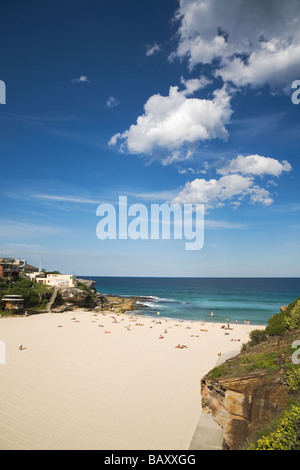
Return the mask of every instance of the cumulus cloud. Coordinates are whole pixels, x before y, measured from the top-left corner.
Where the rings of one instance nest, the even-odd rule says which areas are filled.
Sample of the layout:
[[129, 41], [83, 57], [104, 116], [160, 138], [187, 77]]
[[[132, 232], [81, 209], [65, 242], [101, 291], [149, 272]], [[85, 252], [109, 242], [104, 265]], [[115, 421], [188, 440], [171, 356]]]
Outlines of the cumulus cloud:
[[183, 189], [173, 200], [173, 202], [182, 204], [189, 203], [193, 204], [200, 203], [204, 204], [208, 208], [213, 208], [223, 206], [225, 202], [229, 202], [236, 209], [246, 197], [249, 197], [250, 203], [268, 206], [274, 202], [268, 190], [258, 185], [255, 181], [255, 177], [259, 176], [270, 175], [279, 177], [284, 172], [290, 171], [293, 167], [286, 161], [280, 163], [277, 159], [256, 155], [252, 155], [244, 157], [240, 155], [236, 158], [231, 160], [227, 166], [216, 171], [223, 176], [218, 179], [213, 179], [207, 180], [198, 178], [190, 182], [187, 182]]
[[245, 157], [239, 154], [235, 159], [233, 159], [223, 168], [216, 171], [220, 174], [224, 175], [236, 173], [240, 173], [244, 175], [269, 175], [278, 177], [284, 172], [289, 172], [292, 168], [290, 164], [286, 161], [280, 162], [273, 158], [261, 156], [256, 154], [257, 155], [250, 155]]
[[198, 178], [190, 182], [187, 182], [182, 191], [173, 199], [172, 203], [187, 204], [205, 204], [206, 208], [222, 207], [227, 201], [231, 202], [234, 207], [237, 207], [246, 196], [250, 196], [250, 203], [258, 203], [266, 206], [272, 204], [273, 202], [269, 192], [255, 184], [253, 178], [237, 174], [223, 176], [219, 179], [213, 179], [207, 180]]
[[292, 44], [287, 46], [281, 41], [273, 40], [262, 44], [260, 48], [250, 54], [246, 64], [242, 59], [238, 58], [228, 59], [224, 60], [223, 65], [220, 69], [216, 71], [216, 75], [221, 76], [224, 81], [230, 81], [239, 86], [250, 84], [254, 86], [261, 86], [266, 83], [270, 83], [274, 86], [282, 86], [284, 90], [290, 91], [290, 85], [296, 75], [298, 77], [299, 69], [300, 43], [296, 45]]
[[144, 106], [144, 114], [138, 117], [137, 122], [124, 132], [115, 134], [110, 140], [109, 145], [120, 144], [121, 149], [125, 148], [131, 153], [151, 154], [155, 148], [174, 150], [179, 149], [185, 145], [217, 138], [226, 139], [227, 135], [226, 125], [230, 120], [232, 111], [230, 105], [230, 96], [226, 87], [215, 91], [211, 100], [207, 99], [189, 98], [187, 96], [197, 85], [188, 81], [186, 89], [180, 92], [178, 86], [170, 87], [169, 96], [154, 95], [150, 97]]
[[[216, 90], [206, 99], [200, 99], [195, 93], [212, 84], [212, 80], [202, 75], [187, 79], [181, 76], [181, 86], [170, 86], [168, 97], [157, 94], [150, 97], [144, 105], [144, 113], [125, 131], [114, 134], [109, 141], [109, 145], [133, 154], [143, 154], [151, 159], [159, 158], [164, 165], [189, 159], [198, 144], [215, 139], [225, 139], [229, 136], [227, 128], [232, 114], [231, 99], [238, 87], [249, 85], [255, 87], [267, 84], [285, 91], [289, 90], [292, 82], [299, 73], [300, 41], [300, 0], [226, 0], [179, 0], [179, 8], [175, 16], [178, 21], [178, 48], [170, 55], [170, 59], [187, 59], [190, 71], [200, 64], [208, 64], [212, 67], [202, 67], [203, 72], [209, 70], [211, 77], [223, 80], [224, 86]], [[219, 174], [225, 175], [236, 173], [243, 175], [254, 175], [265, 174], [264, 167], [268, 168], [268, 175], [277, 176], [290, 169], [288, 162], [280, 162], [253, 155], [242, 161], [242, 156], [231, 162], [231, 168], [219, 169]], [[147, 47], [146, 54], [150, 56], [160, 49], [158, 43]], [[251, 165], [252, 173], [248, 172]]]
[[255, 86], [262, 85], [266, 83], [283, 86], [290, 85], [292, 79], [297, 75], [300, 49], [300, 17], [299, 0], [250, 0], [192, 0], [180, 0], [180, 6], [175, 17], [180, 21], [179, 30], [179, 43], [176, 51], [172, 53], [171, 57], [188, 58], [190, 70], [200, 63], [209, 65], [215, 60], [219, 60], [215, 76], [221, 76], [224, 81], [231, 81], [237, 86], [249, 84]]

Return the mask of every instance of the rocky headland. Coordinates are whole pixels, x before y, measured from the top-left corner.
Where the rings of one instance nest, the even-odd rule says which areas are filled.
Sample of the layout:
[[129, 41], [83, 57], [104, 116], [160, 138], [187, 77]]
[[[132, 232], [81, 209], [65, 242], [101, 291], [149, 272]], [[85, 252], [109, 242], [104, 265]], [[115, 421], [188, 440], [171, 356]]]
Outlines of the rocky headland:
[[134, 298], [125, 298], [112, 295], [105, 295], [97, 292], [94, 286], [95, 281], [82, 279], [78, 279], [78, 287], [58, 287], [53, 289], [51, 297], [47, 305], [47, 311], [56, 312], [61, 312], [79, 309], [98, 311], [109, 310], [115, 311], [113, 313], [122, 313], [136, 309]]

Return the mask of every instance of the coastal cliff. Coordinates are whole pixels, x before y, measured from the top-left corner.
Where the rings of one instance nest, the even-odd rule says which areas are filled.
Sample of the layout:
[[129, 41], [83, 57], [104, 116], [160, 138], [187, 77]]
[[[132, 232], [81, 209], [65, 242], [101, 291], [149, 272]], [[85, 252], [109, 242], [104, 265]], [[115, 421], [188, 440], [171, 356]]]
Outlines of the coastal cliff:
[[295, 437], [288, 439], [282, 424], [276, 435], [276, 442], [274, 442], [274, 431], [272, 435], [259, 442], [259, 433], [281, 416], [289, 407], [291, 401], [300, 409], [300, 375], [298, 362], [293, 360], [294, 342], [300, 339], [300, 298], [280, 311], [281, 313], [271, 318], [265, 330], [254, 330], [248, 344], [244, 345], [240, 354], [230, 359], [211, 370], [201, 381], [202, 408], [206, 412], [210, 412], [215, 421], [221, 426], [223, 433], [223, 449], [233, 450], [250, 448], [283, 449], [300, 446], [300, 420], [291, 425]]

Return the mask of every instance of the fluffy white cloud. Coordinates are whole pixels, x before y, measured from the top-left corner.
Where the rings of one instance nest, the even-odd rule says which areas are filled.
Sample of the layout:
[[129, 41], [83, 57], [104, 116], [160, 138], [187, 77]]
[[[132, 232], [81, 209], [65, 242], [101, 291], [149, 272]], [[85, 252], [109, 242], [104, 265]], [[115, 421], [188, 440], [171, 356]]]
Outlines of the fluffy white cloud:
[[286, 161], [280, 162], [273, 158], [261, 156], [256, 154], [257, 155], [250, 155], [245, 157], [241, 155], [238, 155], [237, 158], [231, 160], [224, 168], [217, 170], [218, 174], [224, 175], [236, 173], [240, 173], [244, 175], [269, 175], [278, 177], [284, 172], [289, 172], [292, 168], [290, 164]]
[[[137, 123], [124, 132], [115, 134], [110, 140], [109, 145], [115, 145], [120, 142], [121, 150], [125, 145], [130, 153], [151, 154], [154, 148], [161, 148], [171, 150], [179, 149], [184, 145], [217, 138], [225, 139], [227, 135], [226, 125], [229, 121], [232, 111], [230, 105], [230, 95], [225, 87], [214, 92], [211, 100], [207, 99], [187, 98], [190, 93], [200, 86], [200, 82], [187, 81], [185, 90], [179, 91], [178, 87], [170, 87], [169, 96], [154, 95], [148, 99], [144, 107], [144, 114], [138, 117]], [[201, 80], [201, 86], [205, 83]]]
[[300, 45], [296, 45], [292, 44], [287, 46], [276, 40], [272, 40], [262, 44], [260, 49], [252, 52], [249, 57], [246, 64], [240, 58], [226, 59], [223, 63], [223, 67], [216, 71], [216, 75], [221, 76], [224, 81], [230, 81], [239, 86], [250, 84], [254, 86], [260, 86], [266, 83], [270, 83], [275, 86], [283, 85], [283, 89], [290, 91], [292, 80], [299, 75], [299, 67]]
[[179, 42], [177, 50], [171, 57], [188, 58], [190, 69], [200, 63], [211, 63], [215, 59], [219, 59], [219, 65], [215, 74], [222, 77], [225, 81], [231, 81], [237, 85], [261, 85], [268, 83], [275, 85], [290, 85], [292, 79], [297, 76], [300, 47], [300, 8], [299, 0], [238, 0], [180, 0], [180, 6], [175, 17], [180, 20], [179, 33]]
[[273, 199], [271, 197], [269, 192], [255, 184], [253, 178], [237, 174], [225, 175], [219, 179], [212, 179], [208, 180], [202, 179], [196, 179], [191, 182], [187, 182], [182, 191], [173, 199], [172, 203], [189, 204], [205, 204], [206, 208], [222, 207], [228, 201], [236, 208], [246, 196], [250, 196], [250, 203], [258, 203], [264, 205], [269, 205], [273, 203]]
[[236, 208], [247, 195], [252, 204], [261, 204], [267, 206], [274, 202], [268, 190], [256, 184], [253, 178], [260, 176], [268, 175], [279, 177], [283, 172], [287, 172], [292, 169], [291, 165], [286, 161], [280, 162], [276, 159], [257, 155], [252, 155], [244, 157], [240, 155], [236, 158], [232, 160], [223, 168], [216, 171], [223, 176], [218, 179], [213, 179], [207, 180], [198, 178], [186, 184], [183, 189], [172, 201], [182, 204], [187, 203], [195, 204], [200, 203], [205, 204], [207, 208], [221, 207], [226, 201]]

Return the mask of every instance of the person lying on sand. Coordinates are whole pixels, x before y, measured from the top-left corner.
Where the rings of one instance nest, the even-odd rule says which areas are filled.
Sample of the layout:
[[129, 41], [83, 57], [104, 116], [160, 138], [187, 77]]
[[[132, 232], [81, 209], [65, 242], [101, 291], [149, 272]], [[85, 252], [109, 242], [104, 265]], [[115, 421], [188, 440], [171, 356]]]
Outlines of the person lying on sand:
[[175, 345], [175, 348], [181, 349], [185, 348], [189, 348], [185, 345], [181, 345], [179, 343], [176, 347]]

